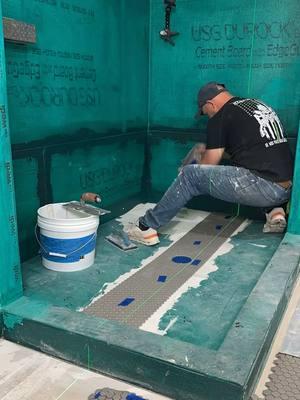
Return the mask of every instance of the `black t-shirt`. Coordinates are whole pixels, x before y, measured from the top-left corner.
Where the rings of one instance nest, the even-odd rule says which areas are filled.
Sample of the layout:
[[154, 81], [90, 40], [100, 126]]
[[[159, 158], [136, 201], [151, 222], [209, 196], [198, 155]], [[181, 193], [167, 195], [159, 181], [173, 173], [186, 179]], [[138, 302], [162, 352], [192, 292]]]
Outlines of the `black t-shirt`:
[[284, 134], [284, 130], [280, 121], [274, 110], [262, 102], [257, 100], [234, 97], [227, 102], [213, 117], [209, 119], [207, 129], [207, 149], [224, 148], [231, 158], [232, 164], [236, 166], [243, 167], [250, 170], [255, 174], [273, 182], [281, 182], [292, 179], [293, 171], [293, 164], [291, 154], [287, 140]]

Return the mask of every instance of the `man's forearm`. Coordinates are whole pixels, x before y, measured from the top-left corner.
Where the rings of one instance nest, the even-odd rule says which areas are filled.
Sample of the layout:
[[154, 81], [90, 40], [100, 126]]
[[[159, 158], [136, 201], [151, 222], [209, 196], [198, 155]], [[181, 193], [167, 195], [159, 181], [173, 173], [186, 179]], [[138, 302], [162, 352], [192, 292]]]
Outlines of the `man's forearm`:
[[220, 162], [224, 153], [224, 148], [219, 148], [217, 149], [209, 149], [204, 152], [201, 158], [201, 160], [200, 164], [211, 165], [218, 165]]

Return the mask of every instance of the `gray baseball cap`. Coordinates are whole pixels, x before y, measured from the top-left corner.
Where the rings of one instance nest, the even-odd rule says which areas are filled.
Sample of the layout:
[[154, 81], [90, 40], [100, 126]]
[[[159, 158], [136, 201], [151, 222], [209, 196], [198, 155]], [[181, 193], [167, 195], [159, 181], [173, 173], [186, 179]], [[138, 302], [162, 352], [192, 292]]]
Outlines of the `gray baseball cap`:
[[227, 90], [224, 84], [215, 82], [216, 81], [213, 81], [206, 84], [202, 87], [200, 89], [198, 93], [198, 105], [199, 109], [196, 115], [196, 117], [203, 115], [202, 107], [204, 106], [207, 101], [212, 99], [221, 93], [227, 91]]

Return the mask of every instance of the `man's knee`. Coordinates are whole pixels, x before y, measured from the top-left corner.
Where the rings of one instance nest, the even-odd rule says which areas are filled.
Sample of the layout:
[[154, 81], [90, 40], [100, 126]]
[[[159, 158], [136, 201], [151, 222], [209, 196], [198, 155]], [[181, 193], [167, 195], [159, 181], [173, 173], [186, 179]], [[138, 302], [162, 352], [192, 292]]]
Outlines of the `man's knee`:
[[[195, 169], [196, 165], [187, 165], [183, 167], [178, 176], [179, 181], [180, 181], [184, 184], [186, 184], [193, 185], [196, 179], [196, 173]], [[200, 167], [200, 165], [198, 165], [196, 166]]]
[[185, 176], [191, 176], [195, 175], [196, 171], [199, 172], [201, 169], [201, 165], [199, 164], [190, 164], [192, 165], [187, 165], [183, 167], [179, 175], [181, 175], [181, 174]]
[[179, 181], [179, 184], [184, 186], [188, 188], [188, 189], [194, 196], [202, 194], [206, 194], [207, 190], [208, 184], [207, 172], [205, 166], [198, 164], [194, 164], [192, 165], [188, 165], [183, 167], [181, 172], [178, 177]]

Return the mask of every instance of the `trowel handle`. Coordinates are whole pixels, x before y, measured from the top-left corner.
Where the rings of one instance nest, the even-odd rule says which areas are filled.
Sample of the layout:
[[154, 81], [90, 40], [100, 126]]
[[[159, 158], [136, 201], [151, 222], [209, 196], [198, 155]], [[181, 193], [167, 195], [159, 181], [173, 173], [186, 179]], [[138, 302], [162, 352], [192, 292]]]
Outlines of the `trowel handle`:
[[99, 203], [101, 202], [101, 198], [98, 194], [94, 193], [86, 192], [81, 195], [80, 201], [83, 202], [87, 202], [85, 201]]

